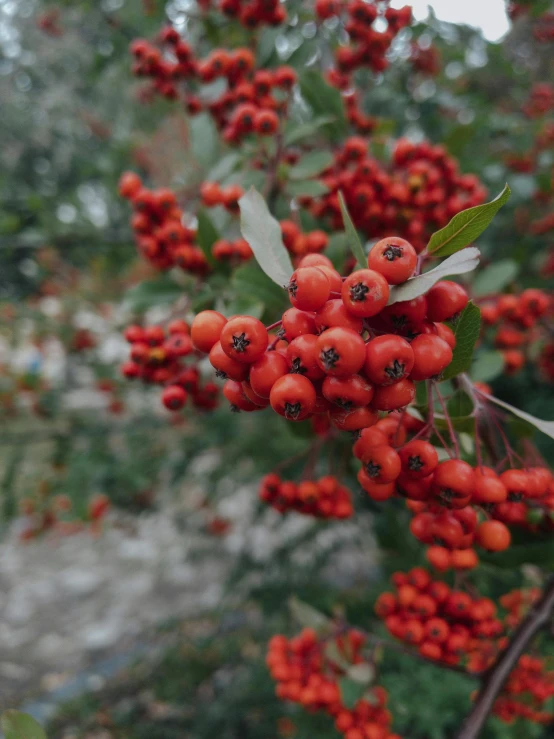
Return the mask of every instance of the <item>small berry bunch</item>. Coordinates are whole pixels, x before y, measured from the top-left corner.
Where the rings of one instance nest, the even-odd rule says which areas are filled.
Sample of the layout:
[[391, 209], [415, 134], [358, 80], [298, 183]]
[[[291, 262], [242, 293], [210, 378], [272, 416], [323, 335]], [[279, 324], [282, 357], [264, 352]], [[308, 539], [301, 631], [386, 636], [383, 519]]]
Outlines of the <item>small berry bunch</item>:
[[288, 220], [282, 220], [280, 223], [283, 241], [284, 245], [292, 256], [297, 258], [301, 258], [308, 254], [315, 254], [320, 253], [325, 249], [328, 244], [328, 235], [323, 231], [319, 229], [303, 233], [300, 228], [294, 221]]
[[[162, 403], [168, 410], [175, 411], [183, 408], [189, 395], [196, 409], [213, 410], [218, 403], [218, 387], [210, 381], [201, 386], [201, 376], [198, 368], [188, 325], [185, 321], [175, 320], [170, 323], [165, 331], [161, 326], [142, 327], [137, 325], [129, 326], [123, 334], [131, 346], [130, 359], [121, 366], [121, 373], [128, 379], [140, 379], [146, 383], [164, 385], [161, 397]], [[193, 357], [194, 362], [186, 364], [183, 360]]]
[[277, 682], [276, 693], [280, 699], [298, 703], [310, 711], [320, 711], [330, 714], [335, 720], [335, 728], [347, 739], [399, 739], [398, 735], [390, 733], [392, 717], [386, 706], [388, 695], [381, 686], [372, 686], [355, 704], [353, 708], [343, 706], [338, 682], [350, 665], [363, 663], [362, 651], [366, 640], [364, 635], [355, 629], [350, 629], [338, 636], [320, 640], [313, 629], [304, 629], [300, 634], [289, 640], [284, 635], [275, 635], [269, 642], [266, 661], [272, 677]]
[[504, 633], [504, 625], [497, 616], [495, 603], [488, 598], [474, 597], [460, 590], [453, 590], [443, 581], [433, 580], [426, 570], [418, 567], [406, 573], [398, 572], [392, 576], [395, 592], [386, 592], [380, 595], [375, 604], [375, 612], [383, 621], [390, 634], [401, 641], [418, 649], [419, 653], [428, 659], [452, 665], [464, 665], [469, 672], [477, 672], [486, 668], [494, 658], [498, 650], [498, 640]]
[[512, 723], [518, 719], [525, 719], [534, 723], [546, 725], [551, 725], [554, 720], [554, 711], [548, 709], [548, 705], [554, 693], [554, 670], [548, 668], [546, 659], [523, 655], [509, 677], [500, 696], [496, 700], [493, 709], [493, 713], [506, 723]]
[[[293, 68], [283, 65], [273, 69], [256, 69], [255, 55], [250, 49], [241, 47], [230, 51], [220, 48], [213, 51], [204, 59], [196, 58], [192, 49], [173, 27], [165, 27], [160, 33], [161, 48], [144, 39], [137, 39], [130, 45], [135, 61], [133, 71], [135, 75], [152, 79], [152, 91], [172, 100], [181, 98], [191, 116], [207, 109], [221, 131], [224, 139], [229, 143], [239, 143], [248, 133], [264, 136], [273, 135], [279, 127], [279, 113], [286, 114], [289, 96], [296, 81], [296, 73]], [[215, 99], [202, 100], [202, 86], [213, 82], [218, 79], [226, 80], [225, 90]]]
[[368, 154], [368, 139], [358, 136], [348, 138], [335, 155], [335, 162], [320, 178], [328, 190], [326, 194], [313, 199], [310, 208], [315, 217], [329, 219], [335, 229], [341, 229], [342, 218], [338, 194], [341, 190], [354, 223], [368, 239], [375, 238], [384, 232], [392, 231], [409, 240], [419, 252], [423, 250], [431, 234], [444, 226], [458, 211], [483, 203], [486, 192], [476, 176], [460, 174], [456, 160], [448, 155], [444, 147], [426, 142], [415, 144], [405, 139], [396, 140], [391, 165], [386, 166]]
[[225, 239], [220, 239], [212, 245], [212, 255], [216, 261], [229, 263], [234, 265], [245, 262], [252, 258], [253, 253], [247, 241], [243, 239], [237, 239], [233, 241]]
[[262, 25], [276, 26], [282, 24], [287, 18], [287, 14], [284, 5], [277, 0], [217, 0], [216, 4], [219, 10], [229, 17], [237, 19], [245, 28], [250, 29], [257, 28]]
[[293, 511], [306, 515], [322, 518], [330, 518], [345, 519], [353, 515], [353, 509], [350, 491], [333, 476], [326, 476], [316, 480], [305, 480], [299, 483], [284, 481], [275, 473], [270, 473], [263, 478], [261, 482], [259, 496], [261, 500], [267, 503], [281, 513]]
[[440, 73], [441, 67], [441, 59], [439, 50], [431, 44], [423, 46], [418, 40], [411, 44], [410, 60], [413, 70], [423, 75], [435, 77]]
[[527, 100], [522, 107], [524, 114], [530, 118], [537, 118], [542, 116], [554, 109], [554, 85], [547, 82], [538, 82], [533, 84]]
[[238, 185], [229, 185], [223, 188], [216, 182], [205, 181], [200, 188], [200, 193], [203, 205], [208, 208], [222, 206], [231, 213], [238, 214], [239, 210], [238, 201], [244, 193], [243, 188]]
[[183, 225], [183, 213], [177, 204], [175, 194], [167, 188], [151, 190], [144, 187], [139, 176], [132, 172], [127, 172], [122, 175], [119, 185], [120, 195], [130, 201], [134, 211], [131, 223], [139, 253], [158, 269], [165, 270], [177, 265], [186, 271], [203, 276], [208, 270], [208, 264], [205, 256], [200, 247], [194, 244], [196, 231]]
[[[505, 294], [485, 299], [481, 307], [481, 317], [485, 325], [497, 327], [493, 342], [502, 352], [505, 362], [505, 370], [509, 375], [518, 372], [526, 362], [526, 349], [550, 335], [550, 321], [553, 316], [554, 303], [547, 293], [539, 289], [529, 288], [518, 294]], [[548, 358], [548, 354], [543, 368], [548, 376]], [[538, 365], [543, 367], [541, 358]]]

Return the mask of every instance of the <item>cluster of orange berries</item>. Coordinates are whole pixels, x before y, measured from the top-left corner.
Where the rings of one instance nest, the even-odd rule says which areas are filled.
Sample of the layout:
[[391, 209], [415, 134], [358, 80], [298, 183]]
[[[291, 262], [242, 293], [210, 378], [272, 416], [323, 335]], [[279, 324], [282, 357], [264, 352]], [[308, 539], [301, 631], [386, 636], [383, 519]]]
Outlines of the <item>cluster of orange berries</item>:
[[316, 480], [307, 480], [297, 483], [290, 481], [283, 481], [276, 473], [270, 473], [263, 478], [261, 482], [259, 496], [261, 500], [267, 503], [281, 513], [292, 511], [320, 518], [335, 518], [342, 519], [349, 518], [353, 513], [353, 508], [350, 491], [333, 476], [326, 476]]
[[212, 247], [212, 255], [216, 261], [237, 264], [247, 261], [254, 255], [247, 241], [241, 238], [233, 241], [225, 239], [221, 239], [215, 242]]
[[[548, 11], [532, 18], [534, 22], [532, 31], [534, 37], [537, 41], [545, 43], [554, 40], [554, 13]], [[509, 17], [513, 21], [522, 16], [527, 15], [532, 8], [532, 3], [526, 2], [527, 3], [510, 2], [507, 9]]]
[[[130, 325], [123, 334], [130, 345], [130, 359], [121, 366], [121, 373], [128, 379], [140, 379], [146, 383], [164, 386], [161, 396], [162, 403], [168, 410], [175, 411], [182, 409], [189, 396], [197, 409], [212, 410], [217, 406], [219, 391], [214, 382], [201, 383], [201, 376], [196, 363], [196, 358], [187, 322], [180, 320], [170, 322], [166, 330], [160, 326], [143, 327], [136, 325]], [[192, 355], [194, 364], [185, 364], [183, 360]]]
[[484, 324], [488, 326], [498, 326], [494, 339], [496, 345], [503, 353], [505, 364], [505, 371], [509, 374], [513, 374], [519, 371], [524, 365], [526, 361], [526, 355], [524, 349], [544, 337], [544, 331], [541, 326], [542, 322], [553, 316], [554, 304], [550, 296], [542, 290], [530, 288], [519, 294], [507, 294], [496, 296], [491, 299], [486, 299], [481, 306], [481, 316]]
[[316, 632], [311, 629], [304, 629], [300, 634], [289, 640], [284, 635], [275, 635], [269, 642], [266, 661], [272, 677], [277, 683], [276, 694], [282, 700], [298, 703], [308, 710], [325, 712], [334, 718], [337, 731], [344, 735], [344, 739], [400, 739], [398, 735], [391, 733], [390, 728], [392, 717], [386, 706], [388, 694], [381, 686], [373, 686], [349, 709], [342, 703], [339, 682], [346, 672], [345, 667], [363, 663], [362, 650], [366, 640], [363, 634], [353, 628], [338, 636], [319, 641]]
[[202, 275], [208, 271], [208, 263], [202, 249], [194, 243], [196, 231], [183, 225], [183, 213], [176, 200], [175, 194], [167, 188], [150, 190], [143, 186], [141, 178], [134, 172], [125, 172], [119, 180], [119, 194], [130, 201], [134, 211], [131, 223], [139, 253], [159, 269], [168, 269], [176, 265], [191, 273]]
[[548, 704], [554, 695], [554, 670], [548, 668], [546, 659], [523, 655], [509, 677], [503, 688], [502, 694], [496, 700], [493, 709], [493, 713], [506, 723], [512, 723], [519, 719], [525, 719], [535, 723], [550, 725], [554, 720], [554, 711], [548, 709]]
[[368, 155], [369, 140], [355, 135], [346, 140], [341, 148], [336, 151], [334, 163], [319, 177], [329, 192], [312, 200], [310, 208], [315, 217], [328, 219], [336, 230], [343, 225], [338, 193], [342, 192], [354, 223], [368, 239], [375, 238], [380, 234], [392, 231], [409, 240], [419, 253], [424, 249], [431, 234], [445, 225], [456, 214], [462, 210], [483, 203], [487, 193], [476, 176], [459, 172], [457, 163], [441, 145], [432, 145], [427, 142], [416, 144], [401, 138], [395, 144], [391, 164], [388, 166]]
[[528, 99], [522, 107], [524, 113], [530, 118], [536, 118], [544, 115], [554, 109], [554, 85], [547, 82], [536, 82], [532, 87]]
[[411, 44], [411, 48], [410, 61], [414, 70], [424, 75], [431, 76], [437, 76], [441, 69], [441, 58], [439, 50], [435, 46], [431, 45], [425, 47], [416, 41]]
[[[375, 72], [382, 72], [389, 65], [386, 55], [399, 31], [410, 24], [412, 19], [411, 7], [407, 6], [400, 9], [387, 8], [388, 0], [382, 0], [370, 3], [363, 0], [350, 0], [344, 3], [339, 0], [316, 0], [314, 8], [317, 19], [324, 20], [339, 16], [345, 11], [347, 16], [344, 29], [348, 35], [349, 43], [338, 47], [335, 53], [336, 74], [331, 77], [331, 81], [342, 87], [346, 86], [350, 75], [357, 70], [365, 67]], [[372, 25], [377, 21], [386, 21], [386, 30], [380, 31]]]
[[[177, 99], [181, 95], [188, 111], [192, 115], [205, 109], [211, 114], [219, 128], [223, 130], [223, 138], [229, 143], [237, 143], [247, 134], [273, 135], [279, 126], [279, 113], [285, 113], [288, 105], [288, 96], [296, 81], [296, 72], [290, 67], [284, 65], [274, 69], [255, 69], [255, 56], [249, 48], [238, 48], [232, 51], [217, 49], [211, 52], [207, 58], [200, 60], [195, 58], [193, 51], [173, 27], [165, 27], [160, 34], [161, 49], [144, 39], [136, 39], [130, 47], [135, 60], [133, 71], [138, 76], [151, 78], [154, 91], [169, 99]], [[214, 100], [202, 101], [200, 94], [200, 85], [211, 83], [217, 79], [224, 79], [227, 83], [225, 90]], [[169, 61], [163, 53], [163, 49], [170, 51], [176, 61]], [[272, 94], [279, 89], [279, 95]]]
[[463, 591], [452, 589], [443, 581], [433, 580], [427, 570], [417, 567], [406, 573], [398, 572], [392, 576], [395, 592], [386, 592], [380, 595], [375, 604], [375, 612], [383, 621], [390, 634], [400, 640], [417, 648], [420, 654], [428, 659], [452, 665], [463, 664], [469, 672], [479, 672], [488, 666], [503, 643], [499, 638], [503, 636], [505, 631], [503, 623], [497, 616], [495, 604], [490, 598], [474, 597]]
[[[277, 0], [216, 0], [216, 5], [221, 12], [230, 17], [235, 18], [245, 27], [249, 29], [257, 28], [262, 25], [269, 25], [274, 26], [282, 24], [287, 19], [286, 7]], [[209, 5], [209, 0], [204, 4]]]
[[216, 182], [204, 181], [200, 188], [200, 194], [203, 205], [208, 208], [222, 206], [231, 213], [238, 214], [239, 210], [238, 202], [244, 193], [243, 188], [239, 185], [234, 184], [222, 187]]
[[328, 244], [328, 235], [323, 231], [318, 229], [303, 233], [300, 228], [294, 221], [288, 220], [282, 220], [280, 223], [281, 231], [284, 245], [293, 257], [301, 258], [308, 254], [316, 254], [322, 252]]

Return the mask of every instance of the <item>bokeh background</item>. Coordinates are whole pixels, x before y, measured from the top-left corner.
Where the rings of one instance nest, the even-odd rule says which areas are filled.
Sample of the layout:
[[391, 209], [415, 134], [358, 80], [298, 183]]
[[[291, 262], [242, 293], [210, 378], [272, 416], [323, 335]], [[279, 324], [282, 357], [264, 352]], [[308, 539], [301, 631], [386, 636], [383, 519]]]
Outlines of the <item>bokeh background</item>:
[[[121, 171], [140, 168], [152, 185], [193, 189], [219, 160], [211, 130], [191, 123], [182, 111], [161, 100], [145, 101], [142, 85], [130, 75], [129, 41], [155, 35], [166, 16], [185, 33], [193, 2], [140, 0], [0, 1], [0, 707], [22, 706], [48, 725], [48, 737], [211, 738], [247, 739], [337, 737], [327, 721], [280, 705], [263, 662], [265, 643], [273, 632], [292, 629], [285, 602], [294, 593], [327, 611], [340, 602], [354, 622], [370, 622], [372, 602], [393, 570], [419, 562], [420, 548], [405, 536], [404, 512], [393, 505], [380, 509], [364, 500], [354, 523], [321, 524], [268, 511], [257, 501], [257, 481], [277, 463], [290, 459], [290, 475], [302, 467], [293, 460], [309, 441], [273, 417], [232, 416], [223, 406], [210, 414], [172, 417], [160, 406], [158, 392], [127, 385], [118, 370], [128, 351], [121, 329], [137, 317], [153, 322], [166, 318], [178, 297], [173, 286], [138, 259], [129, 227], [129, 209], [116, 190]], [[487, 264], [503, 259], [509, 280], [490, 271], [487, 289], [498, 289], [517, 277], [519, 286], [552, 285], [554, 266], [552, 234], [530, 229], [552, 208], [552, 143], [530, 166], [527, 155], [550, 119], [523, 113], [534, 83], [552, 80], [552, 43], [535, 43], [533, 14], [510, 21], [504, 1], [458, 2], [413, 3], [416, 23], [395, 40], [389, 70], [367, 85], [366, 112], [384, 120], [383, 131], [444, 143], [464, 171], [477, 172], [493, 194], [509, 180], [514, 196], [480, 241]], [[412, 739], [445, 739], [468, 709], [470, 688], [465, 678], [430, 666], [419, 667], [416, 692], [410, 661], [399, 654], [389, 659], [382, 683], [395, 686], [395, 730]], [[544, 418], [553, 418], [554, 397], [547, 385], [537, 385], [537, 366], [531, 361], [516, 377], [504, 378], [489, 367], [487, 377], [499, 396]], [[480, 574], [489, 591], [505, 592], [514, 581], [509, 562]], [[301, 65], [311, 57], [313, 40], [299, 27], [296, 48], [284, 48], [284, 60]], [[493, 719], [485, 735], [488, 739], [523, 736]], [[410, 61], [413, 40], [427, 53], [422, 67]], [[526, 738], [546, 736], [543, 728], [530, 726]], [[543, 453], [552, 459], [553, 446], [538, 438]], [[345, 464], [344, 479], [356, 486]]]

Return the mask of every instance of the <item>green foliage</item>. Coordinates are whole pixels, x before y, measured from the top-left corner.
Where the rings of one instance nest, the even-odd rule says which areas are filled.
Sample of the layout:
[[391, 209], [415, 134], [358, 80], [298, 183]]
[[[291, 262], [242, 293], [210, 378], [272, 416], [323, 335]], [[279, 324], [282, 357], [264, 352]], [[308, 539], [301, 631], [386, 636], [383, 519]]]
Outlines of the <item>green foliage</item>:
[[127, 290], [123, 298], [123, 302], [126, 309], [133, 312], [140, 313], [152, 307], [162, 305], [168, 305], [173, 303], [185, 295], [184, 287], [176, 283], [170, 276], [166, 274], [152, 280], [144, 281]]
[[293, 180], [303, 180], [317, 175], [330, 166], [333, 161], [333, 156], [331, 152], [325, 151], [314, 151], [306, 154], [289, 170], [289, 177]]
[[336, 139], [345, 133], [346, 127], [343, 104], [339, 90], [328, 85], [316, 70], [307, 70], [300, 75], [300, 89], [303, 97], [310, 106], [316, 116], [330, 116], [334, 119], [322, 125], [323, 129], [328, 131], [332, 138]]
[[4, 733], [5, 739], [46, 739], [46, 735], [39, 723], [30, 715], [13, 710], [7, 710], [0, 718], [0, 725]]
[[495, 260], [494, 263], [479, 272], [476, 276], [471, 286], [472, 294], [476, 297], [480, 297], [499, 293], [515, 279], [519, 272], [520, 268], [518, 264], [515, 260], [507, 258], [502, 260]]
[[359, 269], [367, 268], [367, 258], [357, 231], [353, 223], [347, 208], [342, 192], [339, 192], [339, 202], [340, 206], [347, 239], [350, 248], [357, 261], [357, 265]]
[[453, 328], [456, 340], [456, 344], [454, 348], [452, 361], [443, 374], [443, 379], [449, 379], [463, 372], [468, 371], [471, 366], [475, 346], [480, 334], [480, 328], [481, 324], [480, 315], [480, 309], [471, 300], [464, 309], [457, 319]]

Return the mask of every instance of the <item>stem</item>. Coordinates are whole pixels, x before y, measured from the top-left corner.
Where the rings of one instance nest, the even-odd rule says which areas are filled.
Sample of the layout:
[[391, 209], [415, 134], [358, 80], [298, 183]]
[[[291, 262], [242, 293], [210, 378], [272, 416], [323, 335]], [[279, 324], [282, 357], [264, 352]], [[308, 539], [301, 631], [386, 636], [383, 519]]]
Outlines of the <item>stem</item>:
[[446, 421], [451, 439], [454, 447], [456, 459], [460, 459], [460, 451], [458, 442], [450, 417], [447, 409], [446, 404], [436, 384], [434, 384], [434, 388]]
[[282, 320], [280, 320], [268, 326], [266, 326], [266, 330], [269, 331], [270, 331], [278, 327], [282, 324]]
[[472, 709], [455, 738], [458, 739], [477, 739], [485, 724], [487, 719], [502, 688], [526, 647], [540, 629], [548, 625], [554, 612], [554, 577], [550, 577], [542, 595], [513, 634], [506, 649], [486, 673]]

